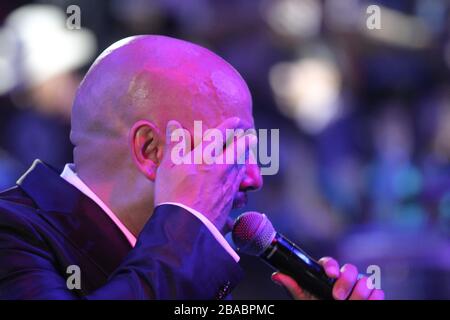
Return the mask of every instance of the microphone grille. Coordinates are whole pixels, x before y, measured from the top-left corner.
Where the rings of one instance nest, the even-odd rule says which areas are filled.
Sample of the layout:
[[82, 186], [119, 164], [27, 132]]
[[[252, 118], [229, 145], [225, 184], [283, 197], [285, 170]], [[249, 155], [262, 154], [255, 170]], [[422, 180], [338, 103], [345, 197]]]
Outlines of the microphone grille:
[[266, 215], [256, 212], [247, 212], [240, 215], [235, 221], [232, 232], [232, 239], [237, 248], [237, 250], [246, 254], [257, 256], [261, 255], [270, 245], [276, 233], [272, 224]]

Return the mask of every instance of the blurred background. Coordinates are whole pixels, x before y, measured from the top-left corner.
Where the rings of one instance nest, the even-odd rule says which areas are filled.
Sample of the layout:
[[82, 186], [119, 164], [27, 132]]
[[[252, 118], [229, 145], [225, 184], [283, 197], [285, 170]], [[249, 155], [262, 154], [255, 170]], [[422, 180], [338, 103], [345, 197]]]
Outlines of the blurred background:
[[[326, 255], [334, 256], [341, 262], [353, 262], [364, 272], [372, 263], [381, 267], [381, 285], [388, 299], [450, 299], [450, 0], [249, 0], [194, 0], [16, 1], [0, 3], [0, 189], [10, 187], [35, 159], [39, 158], [58, 168], [71, 161], [70, 126], [70, 109], [76, 88], [93, 59], [110, 44], [124, 37], [139, 34], [163, 34], [188, 40], [209, 48], [230, 62], [245, 78], [253, 94], [254, 112], [257, 128], [280, 128], [280, 169], [277, 175], [265, 176], [264, 189], [250, 195], [247, 209], [265, 211], [279, 231], [298, 243], [316, 258]], [[241, 261], [247, 276], [234, 293], [235, 299], [285, 299], [289, 296], [270, 280], [271, 269], [254, 258], [244, 256]], [[378, 5], [381, 10], [381, 30], [371, 30], [366, 26], [368, 5]], [[81, 29], [72, 30], [66, 26], [69, 5], [78, 5], [81, 10]]]

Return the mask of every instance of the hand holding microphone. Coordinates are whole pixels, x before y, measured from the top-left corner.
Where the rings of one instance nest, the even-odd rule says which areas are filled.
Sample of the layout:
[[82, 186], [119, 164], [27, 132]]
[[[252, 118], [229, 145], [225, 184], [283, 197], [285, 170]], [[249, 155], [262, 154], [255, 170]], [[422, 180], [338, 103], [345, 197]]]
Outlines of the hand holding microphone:
[[264, 261], [279, 271], [272, 276], [273, 280], [286, 288], [294, 298], [299, 299], [317, 298], [321, 299], [352, 300], [379, 300], [385, 298], [382, 290], [368, 288], [366, 277], [358, 277], [358, 271], [354, 265], [346, 264], [340, 270], [338, 263], [332, 258], [323, 258], [317, 262], [296, 245], [275, 231], [271, 223], [265, 215], [255, 212], [247, 212], [238, 217], [234, 225], [232, 234], [233, 240], [239, 251], [251, 255], [258, 256]]

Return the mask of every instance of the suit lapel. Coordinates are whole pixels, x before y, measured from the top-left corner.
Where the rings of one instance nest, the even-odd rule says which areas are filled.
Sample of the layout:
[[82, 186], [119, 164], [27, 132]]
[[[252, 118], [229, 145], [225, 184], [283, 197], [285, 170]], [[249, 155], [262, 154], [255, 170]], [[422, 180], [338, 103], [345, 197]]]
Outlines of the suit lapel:
[[76, 188], [61, 178], [57, 172], [39, 160], [36, 160], [27, 172], [16, 182], [34, 201], [38, 209], [39, 215], [50, 224], [71, 243], [86, 255], [90, 259], [107, 275], [111, 274], [119, 265], [131, 248], [130, 244], [121, 231], [100, 207], [93, 201]]

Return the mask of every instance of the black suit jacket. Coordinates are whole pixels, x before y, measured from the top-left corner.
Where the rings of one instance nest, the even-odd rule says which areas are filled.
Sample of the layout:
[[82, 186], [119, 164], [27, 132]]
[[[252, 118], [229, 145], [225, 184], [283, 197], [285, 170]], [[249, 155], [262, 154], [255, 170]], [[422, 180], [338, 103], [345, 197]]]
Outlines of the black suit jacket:
[[[207, 299], [224, 298], [242, 276], [240, 267], [218, 242], [200, 220], [180, 207], [168, 205], [158, 206], [139, 236], [136, 246], [132, 248], [123, 234], [97, 204], [59, 176], [57, 172], [38, 160], [31, 167], [19, 180], [16, 186], [0, 194], [0, 299]], [[81, 273], [81, 288], [69, 290], [65, 280], [73, 274], [67, 270], [70, 265], [79, 266]]]

